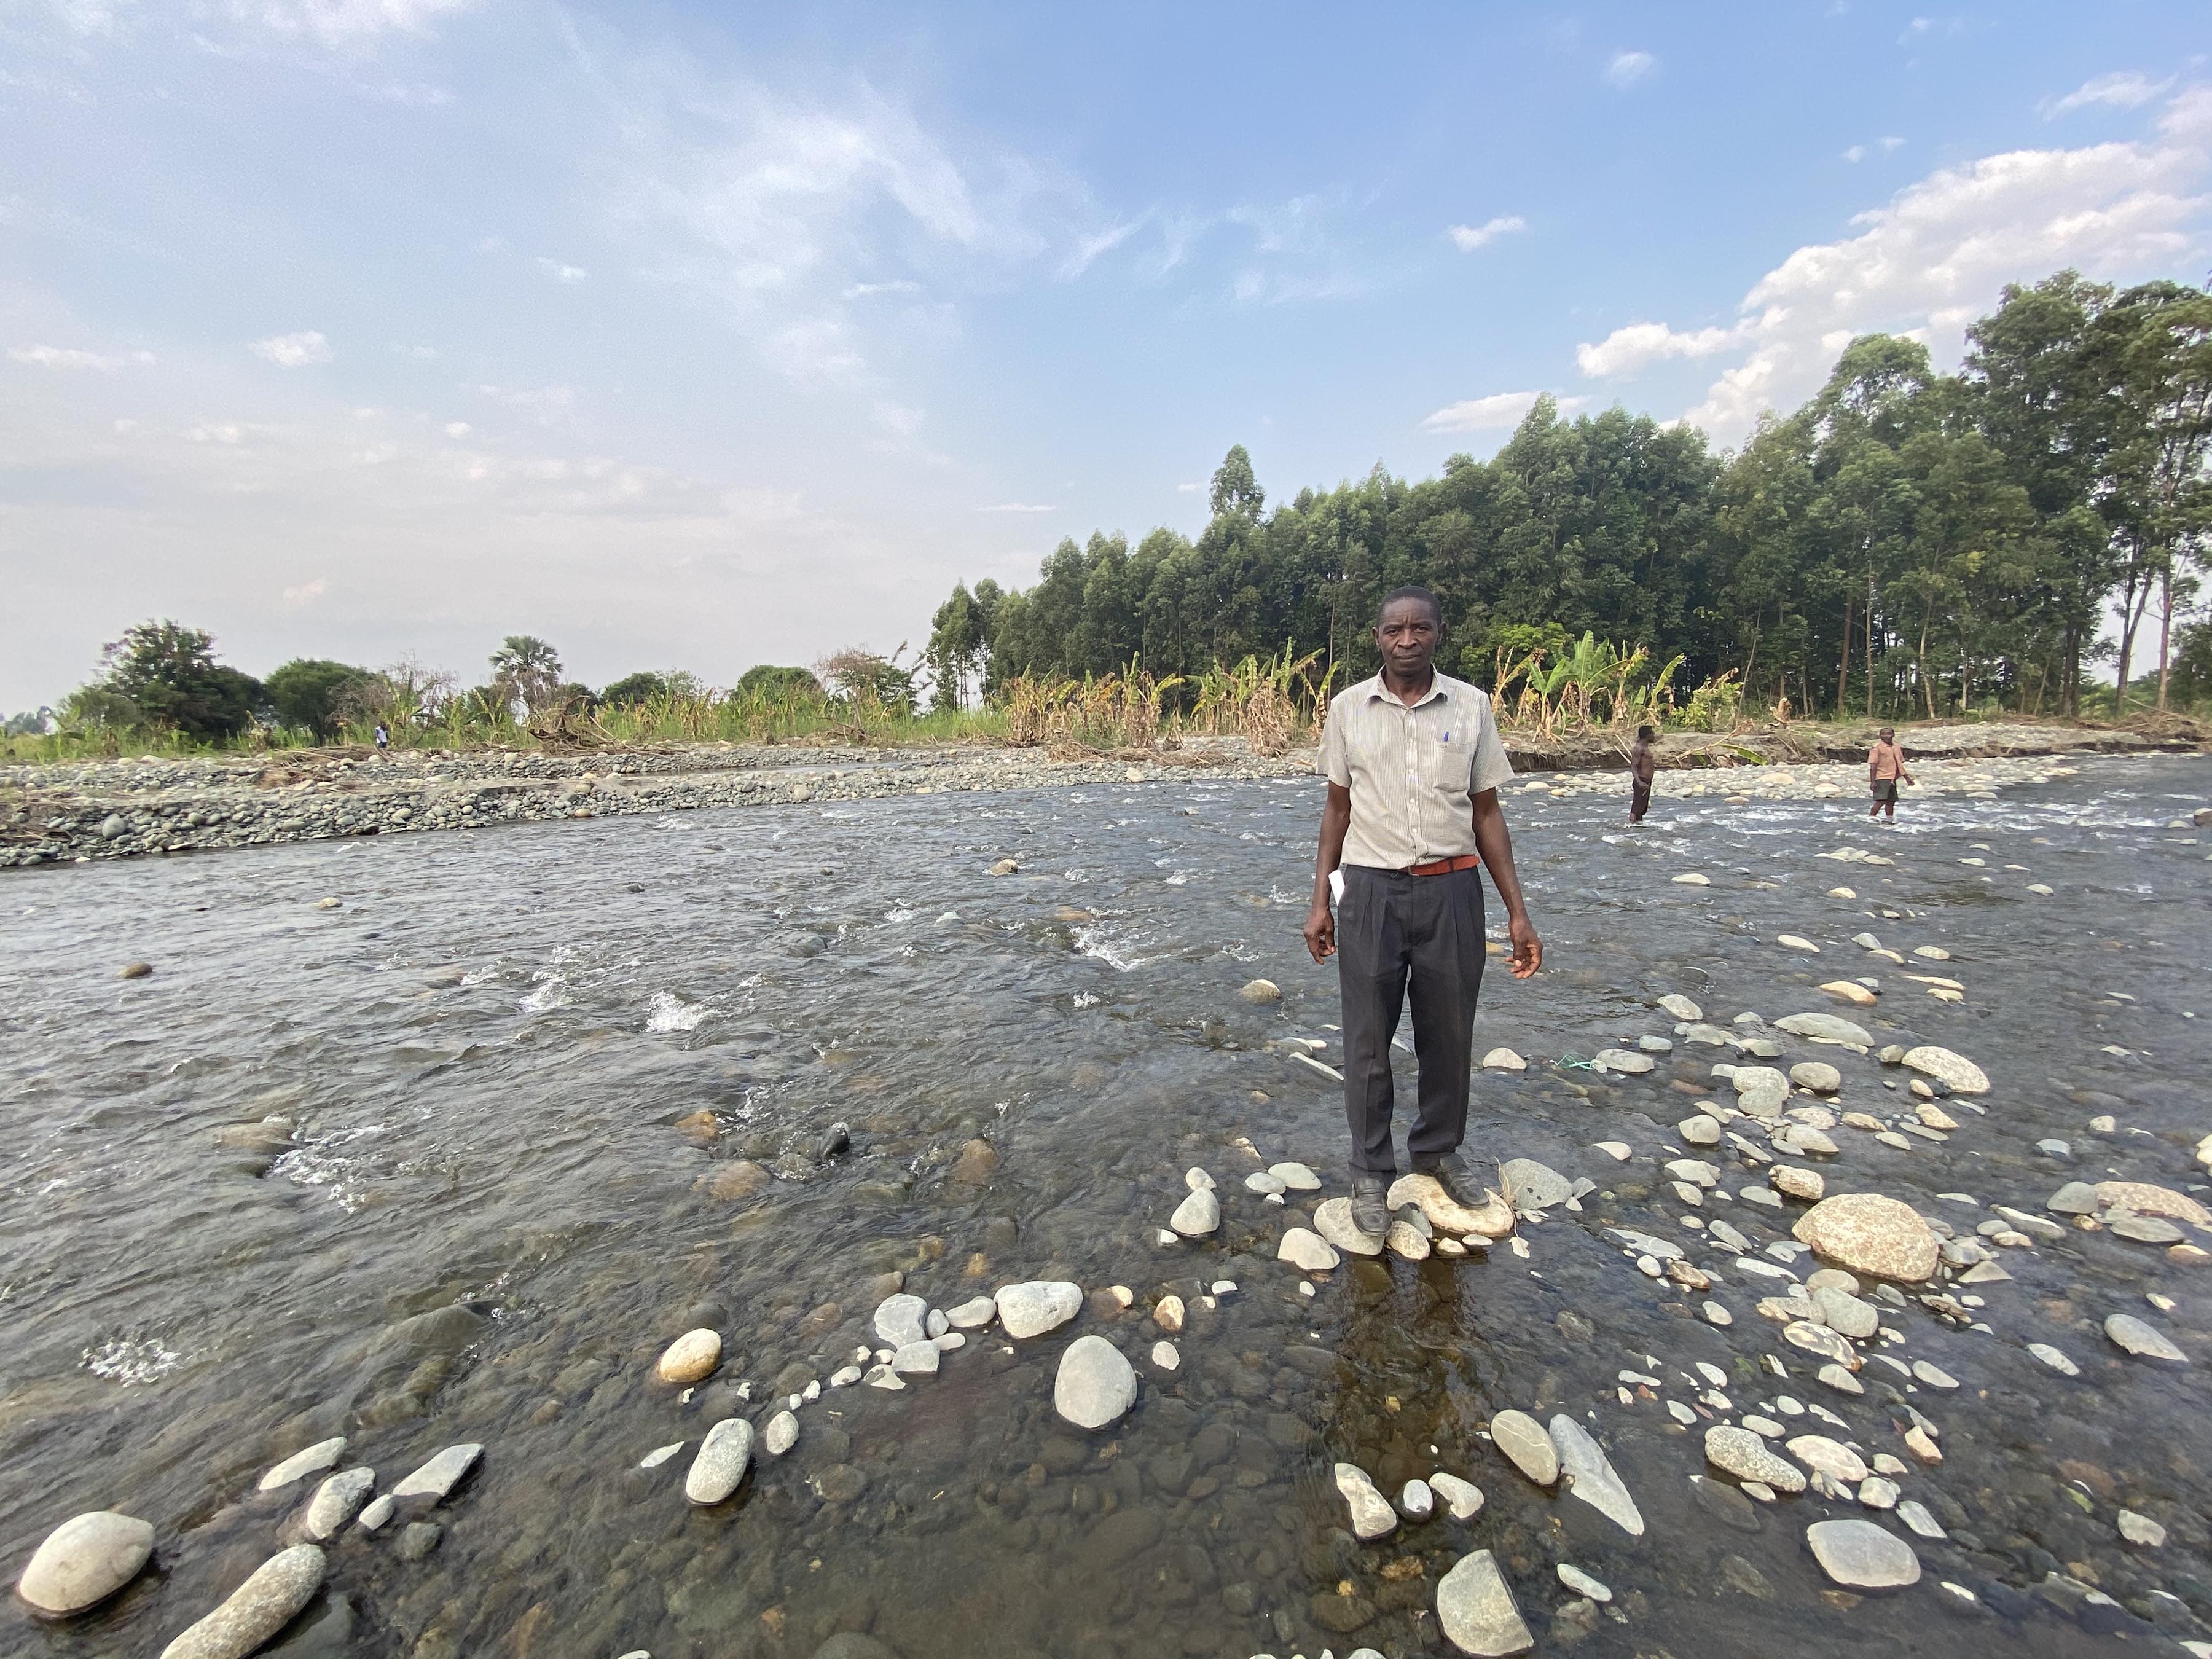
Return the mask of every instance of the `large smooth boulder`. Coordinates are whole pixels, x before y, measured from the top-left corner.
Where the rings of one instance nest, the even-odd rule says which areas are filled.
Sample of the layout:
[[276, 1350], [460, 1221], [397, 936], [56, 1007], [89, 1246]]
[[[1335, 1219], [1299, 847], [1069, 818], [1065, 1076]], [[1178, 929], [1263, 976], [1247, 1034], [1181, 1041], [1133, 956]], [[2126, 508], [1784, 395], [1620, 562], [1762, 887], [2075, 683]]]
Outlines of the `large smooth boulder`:
[[1134, 1405], [1138, 1383], [1133, 1368], [1121, 1352], [1096, 1334], [1079, 1337], [1063, 1353], [1055, 1378], [1054, 1407], [1063, 1419], [1085, 1430], [1103, 1429], [1118, 1420]]
[[1565, 1202], [1573, 1194], [1573, 1182], [1534, 1159], [1516, 1158], [1505, 1162], [1500, 1169], [1507, 1200], [1517, 1210], [1550, 1209]]
[[2095, 1183], [2093, 1189], [2100, 1207], [2132, 1212], [2137, 1215], [2166, 1218], [2202, 1227], [2212, 1227], [2212, 1212], [2185, 1194], [2150, 1183], [2120, 1181], [2106, 1181]]
[[1878, 1194], [1846, 1194], [1825, 1198], [1802, 1216], [1792, 1230], [1794, 1237], [1809, 1245], [1823, 1258], [1854, 1272], [1875, 1277], [1911, 1282], [1924, 1281], [1936, 1273], [1940, 1256], [1939, 1242], [1932, 1229], [1909, 1205]]
[[1386, 1206], [1394, 1212], [1408, 1205], [1419, 1208], [1437, 1231], [1456, 1237], [1477, 1236], [1492, 1239], [1504, 1237], [1514, 1230], [1516, 1218], [1512, 1207], [1494, 1194], [1486, 1190], [1482, 1205], [1470, 1208], [1455, 1201], [1432, 1175], [1408, 1174], [1395, 1180], [1386, 1195]]
[[92, 1607], [124, 1588], [143, 1570], [151, 1554], [155, 1534], [151, 1523], [112, 1511], [93, 1511], [73, 1517], [51, 1532], [32, 1557], [17, 1583], [17, 1594], [36, 1612], [52, 1617], [64, 1617]]

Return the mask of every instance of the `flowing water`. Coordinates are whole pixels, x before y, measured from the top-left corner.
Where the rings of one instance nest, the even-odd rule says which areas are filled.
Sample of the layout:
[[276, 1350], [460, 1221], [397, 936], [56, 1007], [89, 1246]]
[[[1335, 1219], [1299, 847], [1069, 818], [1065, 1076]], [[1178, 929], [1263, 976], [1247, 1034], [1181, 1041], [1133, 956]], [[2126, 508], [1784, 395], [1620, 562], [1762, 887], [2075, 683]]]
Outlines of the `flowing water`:
[[[1875, 972], [1875, 1040], [1939, 1042], [1980, 1062], [1996, 1087], [1948, 1141], [1897, 1151], [1840, 1127], [1830, 1188], [1884, 1190], [1971, 1231], [1980, 1213], [1937, 1194], [2037, 1209], [2063, 1180], [2105, 1172], [2186, 1187], [2212, 1051], [2212, 837], [2167, 826], [2212, 794], [2212, 762], [2109, 761], [1994, 800], [1910, 801], [1896, 830], [1869, 830], [1848, 803], [1668, 805], [1631, 835], [1617, 800], [1508, 800], [1548, 968], [1528, 984], [1493, 973], [1477, 1038], [1528, 1055], [1527, 1073], [1478, 1075], [1471, 1152], [1534, 1158], [1600, 1188], [1479, 1259], [1347, 1262], [1307, 1297], [1273, 1249], [1288, 1215], [1242, 1185], [1255, 1162], [1301, 1158], [1343, 1190], [1339, 1093], [1280, 1040], [1334, 1037], [1334, 980], [1299, 947], [1317, 799], [1308, 782], [1151, 784], [521, 826], [21, 872], [0, 885], [0, 1559], [12, 1575], [44, 1532], [78, 1510], [114, 1507], [157, 1526], [156, 1568], [94, 1615], [57, 1627], [0, 1608], [0, 1652], [151, 1656], [276, 1548], [313, 1484], [257, 1494], [264, 1468], [330, 1433], [388, 1484], [448, 1443], [487, 1447], [425, 1559], [351, 1528], [331, 1546], [328, 1588], [274, 1651], [308, 1655], [808, 1656], [835, 1631], [869, 1631], [903, 1657], [1443, 1652], [1433, 1586], [1466, 1550], [1493, 1549], [1542, 1650], [1628, 1655], [2102, 1651], [2085, 1627], [2212, 1614], [2206, 1534], [2208, 1272], [2100, 1231], [2001, 1255], [2014, 1281], [1984, 1285], [1986, 1331], [1950, 1328], [1916, 1305], [1885, 1318], [1965, 1386], [1908, 1396], [1941, 1427], [1945, 1462], [1899, 1480], [1948, 1525], [1914, 1589], [1856, 1601], [1828, 1589], [1802, 1541], [1808, 1521], [1862, 1510], [1808, 1494], [1760, 1507], [1698, 1476], [1702, 1428], [1678, 1428], [1661, 1401], [1695, 1400], [1694, 1362], [1722, 1367], [1740, 1413], [1788, 1393], [1838, 1412], [1865, 1449], [1900, 1451], [1901, 1391], [1828, 1395], [1752, 1304], [1765, 1286], [1692, 1231], [1656, 1165], [1720, 1051], [1680, 1047], [1644, 1079], [1556, 1064], [1674, 1026], [1654, 999], [1685, 992], [1716, 1021], [1826, 1007], [1820, 981]], [[1138, 1304], [1016, 1346], [988, 1330], [903, 1392], [836, 1389], [802, 1409], [800, 1442], [716, 1510], [686, 1504], [682, 1474], [704, 1428], [850, 1361], [891, 1270], [937, 1308], [1028, 1278], [1131, 1287]], [[1479, 1431], [1505, 1406], [1576, 1417], [1603, 1443], [1649, 1527], [1633, 1539], [1584, 1503], [1528, 1486]], [[1476, 1480], [1487, 1506], [1355, 1545], [1329, 1466], [1358, 1462], [1388, 1491], [1438, 1468]], [[1133, 1413], [1086, 1437], [1052, 1412], [1058, 1352], [1086, 1330], [1120, 1346], [1144, 1379]], [[1724, 1331], [1623, 1255], [1608, 1224], [1680, 1238], [1736, 1317]], [[1966, 997], [1948, 1006], [1847, 942], [1867, 927], [1899, 949], [1940, 943]], [[724, 1334], [723, 1370], [687, 1400], [651, 1376], [661, 1346], [698, 1323]], [[1226, 1220], [1212, 1241], [1157, 1244], [1193, 1164], [1218, 1177]], [[2109, 1311], [2141, 1313], [2196, 1352], [2186, 1370], [2121, 1357], [2098, 1328]], [[1895, 1112], [1898, 1069], [1791, 1041], [1845, 1070], [1842, 1107]], [[2017, 1594], [2057, 1570], [2116, 1597], [2076, 1622]], [[1193, 1304], [1174, 1374], [1152, 1366], [1151, 1303], [1172, 1290]], [[741, 1158], [777, 1168], [767, 1192], [729, 1200], [708, 1186]], [[1759, 1245], [1786, 1238], [1790, 1217], [1712, 1199]], [[1609, 1607], [1570, 1608], [1562, 1560], [1612, 1587]], [[2162, 1548], [2120, 1542], [2122, 1505], [2165, 1522]], [[2082, 1376], [2060, 1378], [2024, 1352], [2032, 1339], [2065, 1348]], [[1617, 1394], [1623, 1369], [1660, 1378], [1659, 1399]], [[1847, 844], [1894, 858], [1886, 867], [1814, 857]], [[1239, 1000], [1254, 976], [1282, 985], [1279, 1006]], [[833, 1121], [851, 1150], [816, 1161]]]

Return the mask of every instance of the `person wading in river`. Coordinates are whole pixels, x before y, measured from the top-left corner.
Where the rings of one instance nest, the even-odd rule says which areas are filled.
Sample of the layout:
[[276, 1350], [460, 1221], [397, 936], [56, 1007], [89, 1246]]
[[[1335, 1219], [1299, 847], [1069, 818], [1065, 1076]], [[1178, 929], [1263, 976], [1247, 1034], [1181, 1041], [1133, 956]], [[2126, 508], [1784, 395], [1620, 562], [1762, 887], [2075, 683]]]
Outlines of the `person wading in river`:
[[[1311, 904], [1303, 936], [1316, 963], [1339, 957], [1346, 1104], [1352, 1139], [1352, 1218], [1363, 1232], [1382, 1235], [1389, 1224], [1385, 1194], [1395, 1173], [1390, 1043], [1409, 993], [1419, 1076], [1417, 1118], [1407, 1145], [1414, 1170], [1435, 1176], [1458, 1202], [1474, 1205], [1482, 1196], [1459, 1152], [1468, 1109], [1473, 1027], [1486, 956], [1481, 868], [1486, 866], [1508, 912], [1516, 978], [1538, 972], [1543, 949], [1523, 902], [1497, 787], [1513, 775], [1485, 691], [1434, 671], [1433, 659], [1444, 635], [1439, 604], [1427, 589], [1407, 586], [1386, 596], [1375, 633], [1383, 671], [1332, 700], [1316, 768], [1328, 777]], [[1343, 890], [1333, 918], [1330, 877], [1340, 870]]]
[[1632, 781], [1631, 824], [1640, 823], [1649, 809], [1656, 769], [1654, 728], [1648, 724], [1638, 726], [1637, 738], [1630, 754]]
[[1872, 801], [1869, 818], [1886, 815], [1893, 823], [1899, 778], [1917, 787], [1917, 780], [1905, 769], [1904, 750], [1894, 740], [1893, 727], [1881, 728], [1877, 743], [1870, 749], [1869, 761]]

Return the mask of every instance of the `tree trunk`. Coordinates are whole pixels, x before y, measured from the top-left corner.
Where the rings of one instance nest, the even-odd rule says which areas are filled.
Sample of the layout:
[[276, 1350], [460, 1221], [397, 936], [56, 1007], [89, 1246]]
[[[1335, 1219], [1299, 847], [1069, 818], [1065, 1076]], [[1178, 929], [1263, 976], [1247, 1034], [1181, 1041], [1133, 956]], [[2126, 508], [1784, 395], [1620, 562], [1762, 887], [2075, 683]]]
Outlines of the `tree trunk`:
[[1847, 591], [1844, 596], [1841, 649], [1839, 653], [1838, 684], [1836, 702], [1837, 717], [1839, 721], [1847, 718], [1847, 689], [1848, 668], [1852, 641], [1851, 613], [1852, 610], [1852, 597]]
[[1874, 662], [1873, 659], [1874, 640], [1873, 612], [1875, 601], [1875, 586], [1874, 573], [1870, 566], [1868, 577], [1868, 587], [1864, 621], [1864, 663], [1866, 676], [1866, 715], [1870, 721], [1874, 716], [1875, 706]]
[[2161, 574], [2159, 653], [2159, 678], [2156, 708], [2162, 712], [2168, 708], [2171, 632], [2173, 606], [2172, 568], [2170, 564]]
[[2143, 580], [2140, 556], [2132, 555], [2122, 585], [2121, 627], [2115, 695], [2114, 717], [2117, 720], [2123, 712], [2132, 663], [2134, 644], [2141, 608], [2137, 596], [2139, 588], [2145, 599], [2148, 595], [2148, 584]]
[[1932, 597], [1923, 611], [1923, 623], [1917, 655], [1916, 672], [1919, 677], [1929, 720], [1934, 720], [1936, 717], [1931, 683], [1926, 669], [1926, 651], [1929, 619], [1932, 613]]

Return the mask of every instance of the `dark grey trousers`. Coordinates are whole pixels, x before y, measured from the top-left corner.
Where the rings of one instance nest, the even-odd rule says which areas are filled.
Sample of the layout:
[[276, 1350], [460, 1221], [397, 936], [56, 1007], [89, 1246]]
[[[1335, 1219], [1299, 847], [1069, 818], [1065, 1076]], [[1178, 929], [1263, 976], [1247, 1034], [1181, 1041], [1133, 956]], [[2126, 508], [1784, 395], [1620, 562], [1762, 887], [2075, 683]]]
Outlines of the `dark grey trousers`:
[[1396, 1172], [1391, 1132], [1394, 1097], [1389, 1047], [1409, 992], [1419, 1073], [1418, 1113], [1407, 1146], [1416, 1168], [1455, 1150], [1464, 1137], [1469, 1098], [1474, 1021], [1486, 958], [1482, 878], [1479, 868], [1426, 877], [1348, 865], [1336, 925], [1343, 1020], [1345, 1092], [1353, 1171], [1389, 1176]]

